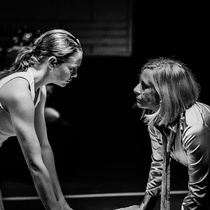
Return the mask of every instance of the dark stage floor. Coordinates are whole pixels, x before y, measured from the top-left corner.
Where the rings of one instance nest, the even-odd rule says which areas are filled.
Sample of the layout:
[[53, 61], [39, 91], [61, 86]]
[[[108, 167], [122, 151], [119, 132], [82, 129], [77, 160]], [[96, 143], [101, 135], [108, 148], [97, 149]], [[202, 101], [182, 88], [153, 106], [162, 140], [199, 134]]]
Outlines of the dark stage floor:
[[[113, 209], [132, 205], [140, 203], [143, 197], [145, 185], [145, 181], [147, 177], [146, 176], [139, 179], [134, 178], [127, 179], [129, 178], [115, 177], [93, 178], [88, 177], [80, 179], [72, 179], [68, 182], [61, 182], [62, 189], [67, 199], [67, 201], [74, 210], [113, 210]], [[18, 182], [14, 180], [4, 180], [1, 185], [2, 185], [2, 191], [4, 199], [5, 209], [8, 210], [44, 210], [40, 200], [38, 198], [36, 192], [32, 183], [28, 181], [24, 181]], [[183, 179], [177, 178], [176, 182], [172, 183], [171, 210], [175, 210], [180, 209], [181, 202], [184, 197], [186, 193], [186, 184], [183, 184]], [[159, 210], [159, 204], [157, 204], [155, 210]]]
[[[137, 204], [142, 200], [143, 192], [139, 192], [135, 191], [134, 183], [130, 182], [122, 183], [118, 182], [112, 183], [107, 184], [107, 183], [92, 183], [91, 182], [87, 183], [78, 183], [80, 184], [63, 183], [62, 184], [67, 200], [67, 201], [74, 210], [112, 210], [116, 208]], [[44, 210], [40, 200], [39, 200], [33, 187], [33, 185], [23, 183], [11, 182], [3, 182], [4, 200], [5, 210], [29, 210]], [[171, 210], [175, 210], [180, 209], [180, 205], [185, 195], [186, 191], [172, 191], [171, 200]], [[159, 202], [155, 209], [155, 210], [159, 210]], [[127, 192], [122, 190], [122, 188], [128, 188]], [[106, 191], [109, 186], [110, 188], [110, 192]], [[77, 184], [79, 188], [75, 188]], [[75, 193], [67, 193], [71, 191]], [[13, 196], [9, 195], [13, 194]], [[116, 189], [119, 188], [119, 190]]]
[[[132, 196], [126, 197], [122, 196], [124, 197], [117, 197], [89, 198], [82, 198], [66, 199], [74, 210], [112, 210], [123, 206], [127, 206], [139, 203], [139, 199], [141, 199], [141, 197]], [[36, 210], [34, 209], [44, 210], [43, 206], [39, 200], [26, 200], [22, 201], [5, 201], [5, 206], [6, 210], [19, 210], [17, 209], [24, 210]], [[171, 200], [171, 210], [176, 210], [180, 209], [180, 205], [184, 195], [180, 194], [182, 195], [172, 195]], [[154, 210], [158, 210], [159, 209], [159, 205], [158, 204]]]

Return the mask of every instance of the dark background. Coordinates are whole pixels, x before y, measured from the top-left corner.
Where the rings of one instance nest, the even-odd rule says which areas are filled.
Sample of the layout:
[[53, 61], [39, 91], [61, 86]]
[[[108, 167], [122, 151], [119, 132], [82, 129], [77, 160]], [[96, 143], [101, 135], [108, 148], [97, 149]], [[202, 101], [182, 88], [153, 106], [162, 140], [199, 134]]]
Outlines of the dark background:
[[[162, 56], [168, 56], [183, 62], [192, 70], [201, 86], [201, 93], [200, 100], [206, 103], [210, 103], [209, 96], [209, 80], [208, 76], [209, 66], [209, 34], [208, 30], [209, 22], [207, 18], [207, 5], [196, 4], [191, 2], [187, 5], [180, 3], [148, 2], [132, 1], [131, 17], [132, 33], [132, 51], [130, 55], [84, 56], [82, 64], [78, 71], [78, 78], [74, 80], [64, 88], [56, 87], [54, 93], [47, 103], [57, 109], [67, 124], [61, 126], [60, 124], [49, 125], [49, 136], [55, 155], [58, 172], [61, 181], [72, 182], [77, 179], [116, 180], [122, 179], [139, 180], [141, 176], [146, 180], [149, 167], [151, 151], [146, 127], [140, 119], [141, 111], [133, 106], [135, 102], [135, 95], [132, 90], [137, 84], [141, 66], [151, 58]], [[0, 151], [1, 172], [2, 180], [21, 180], [25, 182], [32, 182], [18, 144], [14, 137], [10, 140], [6, 141]], [[9, 16], [4, 16], [2, 20], [10, 20], [20, 16], [25, 16], [26, 20], [29, 13], [35, 14], [37, 8], [42, 7], [41, 2], [36, 2], [21, 6], [21, 1], [15, 4], [8, 1], [6, 7], [0, 9]], [[45, 16], [50, 11], [50, 2], [46, 2]], [[183, 167], [174, 163], [180, 172], [185, 172]], [[59, 17], [59, 11], [56, 11], [54, 18]], [[22, 9], [20, 13], [16, 11], [17, 6]], [[84, 10], [81, 0], [80, 8]], [[81, 17], [83, 13], [77, 15]]]

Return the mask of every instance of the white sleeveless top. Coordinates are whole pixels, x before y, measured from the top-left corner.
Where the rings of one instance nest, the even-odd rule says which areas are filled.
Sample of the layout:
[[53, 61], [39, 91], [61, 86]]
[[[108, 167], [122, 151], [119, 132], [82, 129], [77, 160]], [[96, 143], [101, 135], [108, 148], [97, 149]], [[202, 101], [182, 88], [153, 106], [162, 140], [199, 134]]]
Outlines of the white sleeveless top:
[[[16, 136], [16, 135], [14, 131], [10, 116], [10, 115], [3, 107], [0, 100], [0, 146], [1, 146], [3, 142], [7, 139], [12, 136]], [[20, 72], [14, 73], [0, 80], [0, 88], [4, 86], [6, 83], [15, 78], [20, 77], [25, 79], [28, 81], [32, 99], [34, 102], [35, 96], [34, 77], [31, 71], [32, 70], [29, 70], [25, 72]], [[35, 107], [36, 107], [40, 100], [40, 94], [41, 90], [39, 88], [38, 92], [39, 91], [37, 99], [35, 103]]]

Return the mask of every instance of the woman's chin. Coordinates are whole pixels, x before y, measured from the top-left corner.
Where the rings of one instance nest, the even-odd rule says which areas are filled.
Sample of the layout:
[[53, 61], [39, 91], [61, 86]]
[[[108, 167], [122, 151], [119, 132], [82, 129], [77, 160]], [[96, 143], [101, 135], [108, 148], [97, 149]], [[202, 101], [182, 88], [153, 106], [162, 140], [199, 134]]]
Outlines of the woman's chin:
[[137, 103], [137, 107], [141, 109], [151, 109], [147, 106], [142, 105], [144, 104], [138, 103]]
[[137, 107], [143, 109], [143, 107], [141, 103], [137, 102]]
[[59, 84], [59, 86], [64, 87], [69, 84], [69, 80], [68, 82], [64, 81], [63, 82]]

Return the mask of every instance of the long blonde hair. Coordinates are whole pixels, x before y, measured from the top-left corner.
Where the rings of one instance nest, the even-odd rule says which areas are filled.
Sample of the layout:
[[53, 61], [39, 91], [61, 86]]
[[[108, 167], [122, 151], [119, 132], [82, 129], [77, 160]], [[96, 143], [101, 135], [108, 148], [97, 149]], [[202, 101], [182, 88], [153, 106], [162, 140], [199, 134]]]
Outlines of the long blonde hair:
[[146, 69], [152, 70], [153, 85], [160, 98], [160, 106], [158, 110], [154, 113], [149, 114], [143, 113], [146, 122], [150, 124], [151, 123], [159, 125], [167, 125], [172, 124], [179, 118], [181, 113], [192, 105], [197, 101], [199, 96], [200, 88], [199, 84], [195, 80], [195, 78], [191, 71], [182, 63], [178, 61], [172, 59], [166, 58], [162, 58], [153, 59], [146, 63], [143, 67], [141, 71], [142, 73]]

